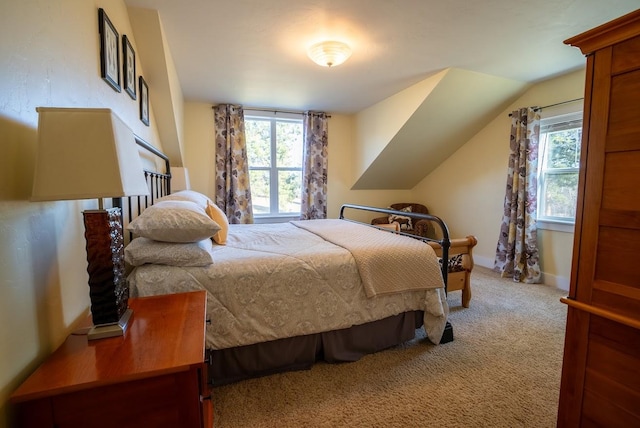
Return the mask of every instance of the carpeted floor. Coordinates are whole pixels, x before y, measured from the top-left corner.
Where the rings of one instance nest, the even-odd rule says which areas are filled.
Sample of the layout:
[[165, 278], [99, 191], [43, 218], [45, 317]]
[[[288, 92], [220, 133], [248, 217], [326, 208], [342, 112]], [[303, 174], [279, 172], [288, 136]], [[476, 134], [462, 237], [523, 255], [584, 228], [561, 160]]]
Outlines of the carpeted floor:
[[514, 283], [485, 268], [476, 267], [472, 275], [473, 296], [470, 309], [460, 307], [460, 292], [454, 292], [449, 295], [450, 317], [454, 330], [455, 341], [435, 347], [426, 341], [422, 329], [416, 338], [402, 346], [367, 356], [357, 362], [341, 364], [317, 363], [311, 370], [281, 374], [220, 387], [213, 390], [215, 428], [248, 427], [468, 427], [555, 427], [563, 348], [566, 308], [558, 299], [566, 293], [549, 286]]

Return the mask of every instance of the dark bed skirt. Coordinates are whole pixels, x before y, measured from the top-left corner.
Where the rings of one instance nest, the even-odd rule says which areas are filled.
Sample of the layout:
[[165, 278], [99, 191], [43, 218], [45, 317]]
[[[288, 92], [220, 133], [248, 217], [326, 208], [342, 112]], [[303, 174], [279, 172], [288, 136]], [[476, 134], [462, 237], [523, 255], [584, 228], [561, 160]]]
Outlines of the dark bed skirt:
[[215, 386], [231, 383], [250, 378], [288, 371], [309, 369], [317, 360], [333, 363], [356, 361], [365, 355], [392, 347], [415, 338], [415, 330], [423, 325], [423, 311], [413, 311], [345, 329], [272, 341], [240, 347], [209, 351], [210, 356], [209, 375], [210, 383]]

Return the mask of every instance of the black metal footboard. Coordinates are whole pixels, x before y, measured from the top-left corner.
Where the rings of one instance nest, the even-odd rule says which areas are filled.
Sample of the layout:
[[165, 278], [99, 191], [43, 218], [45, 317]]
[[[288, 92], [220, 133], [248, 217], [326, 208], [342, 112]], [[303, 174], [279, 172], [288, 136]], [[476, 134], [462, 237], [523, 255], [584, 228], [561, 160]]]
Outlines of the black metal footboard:
[[[421, 240], [425, 242], [437, 242], [442, 248], [442, 259], [441, 268], [444, 285], [445, 295], [447, 291], [448, 265], [450, 244], [449, 230], [445, 222], [440, 218], [436, 216], [427, 214], [404, 212], [391, 209], [351, 204], [343, 204], [340, 210], [339, 218], [345, 220], [370, 226], [371, 227], [377, 227], [370, 224], [345, 217], [345, 211], [351, 208], [354, 212], [361, 211], [367, 211], [392, 215], [398, 215], [412, 218], [417, 220], [424, 219], [433, 222], [440, 230], [441, 239], [423, 237], [399, 231], [383, 228], [379, 229]], [[450, 342], [454, 340], [452, 324], [448, 320], [440, 342], [442, 344]]]
[[399, 231], [382, 228], [379, 229], [421, 240], [425, 242], [431, 241], [439, 244], [442, 248], [442, 258], [441, 269], [446, 293], [447, 287], [448, 265], [450, 242], [449, 231], [445, 222], [440, 218], [434, 215], [399, 211], [391, 209], [351, 204], [343, 204], [340, 210], [339, 218], [357, 223], [363, 224], [374, 227], [371, 224], [345, 217], [345, 210], [349, 209], [374, 212], [392, 215], [398, 215], [408, 217], [417, 220], [425, 219], [430, 221], [437, 225], [440, 230], [441, 239], [423, 237]]

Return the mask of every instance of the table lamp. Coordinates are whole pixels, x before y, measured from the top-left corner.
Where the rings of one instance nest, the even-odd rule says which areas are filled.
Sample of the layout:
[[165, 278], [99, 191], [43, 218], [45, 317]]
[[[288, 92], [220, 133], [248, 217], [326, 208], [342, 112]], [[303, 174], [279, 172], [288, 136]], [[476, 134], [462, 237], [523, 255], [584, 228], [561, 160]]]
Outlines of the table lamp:
[[108, 108], [53, 108], [39, 107], [37, 153], [31, 201], [98, 199], [99, 205], [98, 210], [87, 210], [83, 212], [85, 231], [92, 319], [94, 325], [88, 333], [89, 340], [124, 335], [132, 312], [128, 307], [129, 291], [124, 268], [124, 245], [121, 207], [103, 208], [103, 198], [117, 198], [149, 194], [140, 157], [134, 135], [130, 128]]

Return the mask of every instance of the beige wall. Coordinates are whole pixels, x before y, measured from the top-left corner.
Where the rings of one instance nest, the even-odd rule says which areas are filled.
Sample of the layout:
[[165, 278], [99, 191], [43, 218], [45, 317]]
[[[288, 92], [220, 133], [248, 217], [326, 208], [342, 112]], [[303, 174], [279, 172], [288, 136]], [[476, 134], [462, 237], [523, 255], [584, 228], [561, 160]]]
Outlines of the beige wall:
[[[410, 190], [350, 190], [356, 178], [354, 168], [355, 158], [354, 142], [355, 126], [355, 116], [333, 115], [329, 121], [328, 150], [329, 154], [328, 169], [328, 217], [337, 219], [341, 205], [346, 203], [385, 207], [392, 203], [409, 200], [411, 194]], [[377, 215], [373, 213], [358, 217], [350, 217], [363, 221], [368, 221]]]
[[355, 183], [390, 142], [405, 125], [420, 107], [425, 100], [447, 74], [449, 70], [444, 70], [417, 83], [404, 90], [385, 99], [355, 114], [355, 127], [353, 147], [354, 154], [352, 171], [354, 175], [353, 182]]
[[[81, 210], [97, 207], [96, 201], [33, 203], [29, 202], [34, 164], [37, 122], [36, 106], [85, 107], [109, 107], [127, 123], [137, 135], [156, 145], [158, 140], [152, 106], [150, 128], [139, 121], [138, 102], [131, 99], [125, 92], [117, 93], [100, 78], [98, 22], [98, 7], [104, 7], [120, 35], [126, 34], [130, 37], [138, 58], [145, 56], [136, 46], [125, 5], [122, 0], [31, 0], [27, 1], [3, 1], [0, 5], [0, 139], [2, 151], [0, 164], [0, 427], [9, 426], [10, 409], [7, 403], [8, 396], [67, 335], [87, 312], [89, 303], [85, 253]], [[138, 74], [144, 73], [138, 59]]]
[[[516, 108], [530, 106], [544, 106], [583, 97], [585, 74], [583, 69], [535, 85], [504, 111], [412, 190], [416, 200], [423, 201], [433, 212], [446, 220], [453, 236], [475, 235], [479, 241], [474, 253], [476, 262], [492, 268], [502, 215], [509, 152], [510, 112]], [[546, 283], [568, 288], [572, 252], [573, 234], [544, 230], [539, 233], [541, 265]]]
[[184, 109], [185, 128], [184, 161], [184, 166], [188, 168], [189, 172], [191, 188], [209, 196], [210, 198], [214, 199], [215, 191], [215, 145], [214, 122], [214, 114], [211, 103], [204, 103], [186, 102]]

